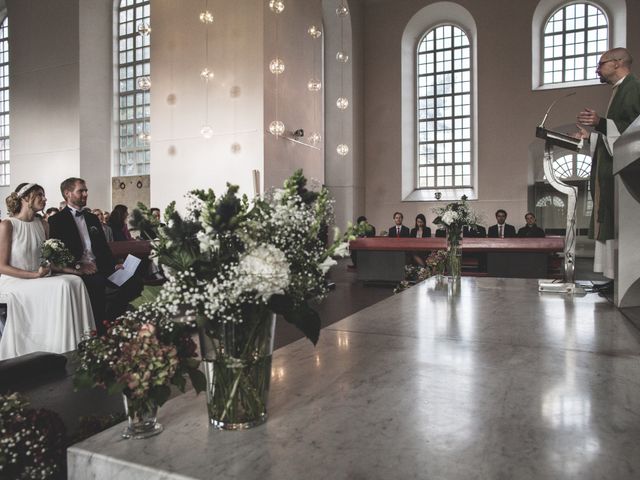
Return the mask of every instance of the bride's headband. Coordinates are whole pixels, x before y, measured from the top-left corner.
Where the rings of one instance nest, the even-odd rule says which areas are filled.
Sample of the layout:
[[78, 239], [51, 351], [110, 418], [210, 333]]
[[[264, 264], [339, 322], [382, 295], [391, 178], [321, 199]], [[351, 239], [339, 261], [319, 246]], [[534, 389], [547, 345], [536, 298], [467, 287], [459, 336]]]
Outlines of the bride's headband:
[[16, 193], [18, 197], [22, 197], [27, 191], [37, 185], [34, 183], [29, 183], [25, 185], [20, 189]]

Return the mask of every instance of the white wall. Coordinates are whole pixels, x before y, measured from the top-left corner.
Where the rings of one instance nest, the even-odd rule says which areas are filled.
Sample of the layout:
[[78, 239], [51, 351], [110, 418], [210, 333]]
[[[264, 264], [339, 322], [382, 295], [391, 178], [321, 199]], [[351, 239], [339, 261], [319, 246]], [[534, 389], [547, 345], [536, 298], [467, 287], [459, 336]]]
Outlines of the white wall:
[[[183, 206], [183, 196], [189, 189], [213, 187], [216, 192], [223, 191], [227, 182], [240, 185], [241, 192], [252, 196], [253, 190], [252, 169], [263, 171], [263, 139], [262, 2], [258, 0], [239, 0], [232, 2], [209, 2], [215, 19], [209, 27], [209, 66], [216, 74], [209, 86], [209, 123], [214, 131], [214, 137], [208, 140], [199, 135], [206, 116], [205, 83], [200, 77], [200, 70], [206, 66], [205, 53], [205, 26], [198, 19], [203, 3], [198, 1], [155, 0], [152, 6], [151, 78], [152, 82], [151, 129], [151, 204], [163, 208], [173, 199]], [[241, 149], [234, 154], [231, 147], [237, 143]]]

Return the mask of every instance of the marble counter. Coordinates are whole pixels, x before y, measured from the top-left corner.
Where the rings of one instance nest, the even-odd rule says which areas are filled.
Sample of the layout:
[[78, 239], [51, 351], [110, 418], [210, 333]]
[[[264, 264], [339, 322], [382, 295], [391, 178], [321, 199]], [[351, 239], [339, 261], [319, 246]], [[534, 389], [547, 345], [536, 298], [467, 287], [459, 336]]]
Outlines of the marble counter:
[[582, 298], [538, 293], [536, 280], [481, 278], [463, 278], [458, 293], [432, 279], [325, 328], [316, 348], [303, 339], [274, 352], [268, 423], [243, 432], [219, 432], [208, 427], [204, 395], [185, 394], [170, 401], [158, 411], [165, 430], [161, 435], [145, 440], [121, 440], [121, 424], [68, 449], [69, 479], [306, 479], [429, 479], [640, 478], [640, 337], [636, 328], [611, 305], [594, 294]]

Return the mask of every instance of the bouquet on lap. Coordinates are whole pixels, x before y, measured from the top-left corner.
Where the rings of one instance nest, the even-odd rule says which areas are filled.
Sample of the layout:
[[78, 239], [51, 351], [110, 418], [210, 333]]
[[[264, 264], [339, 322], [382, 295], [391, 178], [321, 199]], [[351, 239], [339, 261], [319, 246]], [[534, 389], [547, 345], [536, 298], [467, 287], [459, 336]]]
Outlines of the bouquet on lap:
[[75, 258], [65, 245], [61, 240], [52, 238], [45, 241], [42, 246], [41, 258], [42, 258], [41, 264], [44, 266], [53, 265], [60, 267], [65, 267], [75, 263]]

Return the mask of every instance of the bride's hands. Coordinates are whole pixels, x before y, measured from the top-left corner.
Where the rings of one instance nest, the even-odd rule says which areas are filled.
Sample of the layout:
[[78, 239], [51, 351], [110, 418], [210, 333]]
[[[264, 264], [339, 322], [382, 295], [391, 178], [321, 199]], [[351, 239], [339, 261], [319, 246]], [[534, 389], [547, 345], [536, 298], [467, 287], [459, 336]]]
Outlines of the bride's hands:
[[41, 278], [46, 276], [50, 274], [52, 272], [51, 271], [50, 267], [46, 266], [40, 266], [38, 270], [34, 273], [34, 278]]

